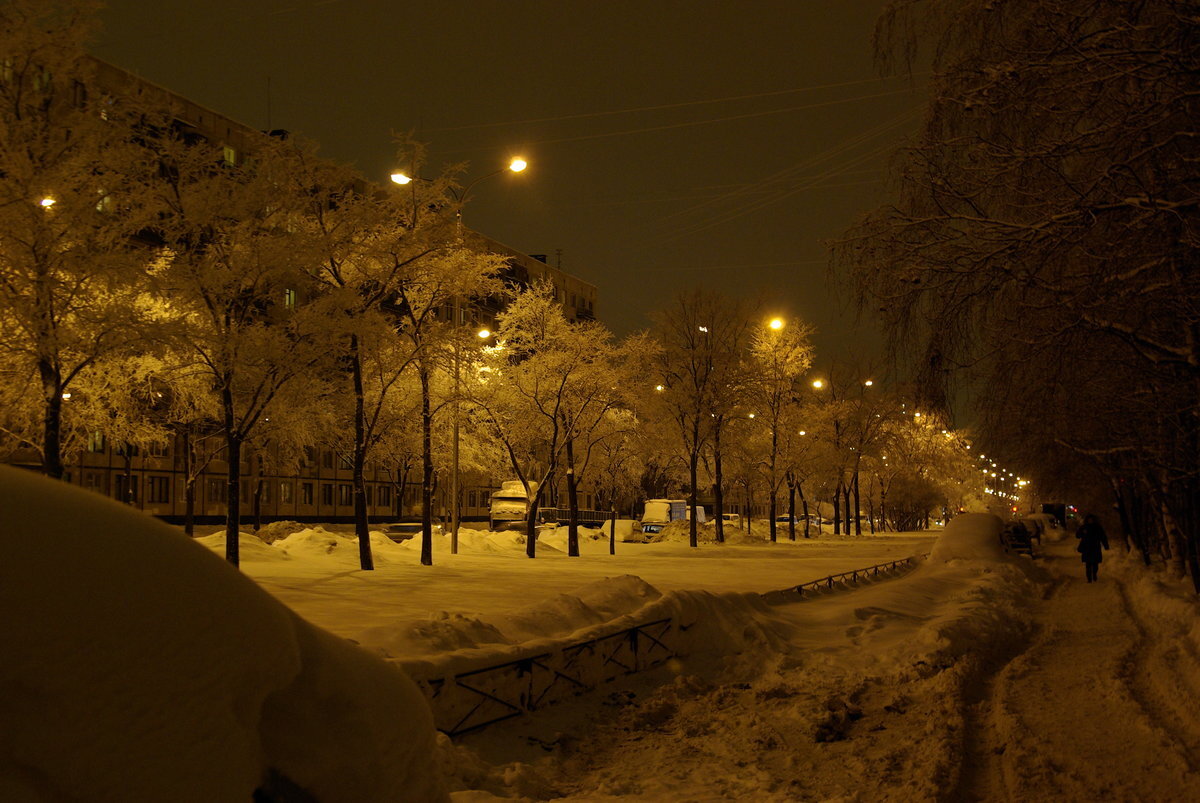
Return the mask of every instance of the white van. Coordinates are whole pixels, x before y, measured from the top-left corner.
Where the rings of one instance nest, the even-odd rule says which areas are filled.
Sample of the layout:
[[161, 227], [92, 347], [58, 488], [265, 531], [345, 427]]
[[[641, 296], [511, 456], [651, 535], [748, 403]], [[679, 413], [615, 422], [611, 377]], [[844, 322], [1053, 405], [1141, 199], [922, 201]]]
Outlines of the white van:
[[[529, 498], [526, 493], [524, 486], [520, 480], [503, 481], [501, 489], [490, 494], [489, 529], [494, 531], [524, 524], [529, 511]], [[536, 499], [537, 483], [530, 482], [530, 492]]]
[[[655, 533], [660, 532], [663, 526], [672, 521], [688, 519], [688, 504], [686, 500], [680, 499], [649, 499], [645, 501], [642, 519], [642, 529], [644, 533]], [[699, 514], [698, 521], [704, 521], [702, 508], [698, 507]]]

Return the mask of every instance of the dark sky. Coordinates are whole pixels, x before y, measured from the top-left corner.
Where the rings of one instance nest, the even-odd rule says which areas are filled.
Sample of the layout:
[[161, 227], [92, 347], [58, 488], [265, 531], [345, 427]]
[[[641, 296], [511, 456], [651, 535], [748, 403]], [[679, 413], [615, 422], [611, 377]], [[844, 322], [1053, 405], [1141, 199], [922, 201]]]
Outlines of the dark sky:
[[474, 228], [525, 253], [541, 253], [599, 287], [598, 315], [620, 335], [648, 325], [645, 313], [668, 302], [680, 286], [706, 285], [727, 293], [765, 297], [772, 312], [798, 315], [818, 326], [819, 359], [874, 346], [876, 337], [854, 329], [854, 313], [828, 286], [824, 240], [839, 235], [860, 212], [886, 200], [883, 173], [889, 152], [913, 126], [923, 97], [904, 80], [881, 80], [873, 69], [870, 34], [882, 0], [684, 1], [530, 0], [412, 3], [395, 0], [109, 0], [96, 55], [254, 127], [285, 128], [317, 140], [326, 156], [355, 163], [368, 177], [385, 181], [393, 162], [392, 131], [412, 131], [431, 147], [428, 175], [447, 162], [470, 161], [464, 182], [485, 175], [520, 153], [532, 164], [521, 176], [503, 174], [476, 185], [464, 219]]

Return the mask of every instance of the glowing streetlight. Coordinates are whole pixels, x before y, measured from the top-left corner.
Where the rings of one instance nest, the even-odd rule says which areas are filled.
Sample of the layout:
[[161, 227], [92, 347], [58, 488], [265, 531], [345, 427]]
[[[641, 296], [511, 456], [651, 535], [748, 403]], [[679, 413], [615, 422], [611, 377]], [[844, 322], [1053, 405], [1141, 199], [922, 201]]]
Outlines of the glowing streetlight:
[[488, 329], [484, 328], [477, 331], [477, 336], [481, 339], [486, 339], [490, 337], [492, 333]]
[[528, 166], [527, 162], [521, 157], [514, 157], [511, 161], [508, 167], [509, 170], [513, 172], [521, 172]]
[[864, 386], [868, 387], [872, 387], [874, 383], [872, 382], [874, 381], [869, 379], [863, 382]]
[[56, 203], [56, 199], [48, 196], [43, 198], [39, 201], [39, 205], [47, 209], [51, 207]]
[[812, 382], [812, 387], [819, 390], [823, 388], [825, 383], [824, 384], [823, 380], [817, 379]]
[[776, 317], [769, 321], [768, 325], [771, 329], [776, 331], [780, 330], [784, 327], [784, 323], [783, 319]]
[[665, 389], [664, 385], [660, 384], [659, 384], [655, 386], [655, 390], [658, 392], [663, 392]]

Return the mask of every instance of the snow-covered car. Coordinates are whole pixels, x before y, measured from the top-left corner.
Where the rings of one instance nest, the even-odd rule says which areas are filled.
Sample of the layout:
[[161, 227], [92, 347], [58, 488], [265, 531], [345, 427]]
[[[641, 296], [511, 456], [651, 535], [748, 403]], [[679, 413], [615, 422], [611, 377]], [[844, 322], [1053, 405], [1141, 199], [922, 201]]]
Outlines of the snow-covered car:
[[735, 526], [741, 526], [741, 516], [737, 513], [723, 513], [722, 518], [725, 523]]
[[[411, 539], [420, 535], [422, 531], [422, 522], [398, 522], [386, 526], [383, 531], [385, 535], [393, 541], [400, 543]], [[433, 524], [432, 529], [434, 535], [442, 535], [442, 528], [440, 524]]]

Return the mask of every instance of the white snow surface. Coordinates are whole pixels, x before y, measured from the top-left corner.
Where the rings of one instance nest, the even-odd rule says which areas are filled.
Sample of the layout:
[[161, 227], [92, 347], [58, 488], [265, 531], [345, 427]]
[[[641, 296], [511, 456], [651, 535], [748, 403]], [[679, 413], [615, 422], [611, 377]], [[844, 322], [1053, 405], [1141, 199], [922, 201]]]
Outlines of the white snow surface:
[[[357, 544], [344, 527], [305, 527], [269, 543], [241, 534], [242, 575], [223, 563], [223, 534], [195, 539], [96, 496], [6, 469], [0, 472], [2, 642], [13, 659], [0, 665], [0, 800], [245, 800], [271, 769], [323, 800], [566, 800], [570, 801], [1200, 799], [1200, 720], [1191, 701], [1200, 693], [1200, 632], [1195, 595], [1116, 550], [1107, 553], [1099, 584], [1086, 584], [1069, 536], [1034, 559], [1006, 555], [999, 546], [1000, 521], [985, 514], [959, 516], [941, 533], [821, 537], [775, 544], [733, 529], [730, 544], [713, 544], [710, 525], [696, 550], [678, 532], [657, 543], [608, 546], [607, 531], [581, 530], [580, 557], [567, 557], [566, 527], [542, 534], [536, 561], [525, 558], [523, 535], [461, 530], [458, 555], [449, 553], [447, 536], [434, 536], [434, 566], [420, 566], [418, 538], [399, 545], [373, 532], [376, 571], [359, 571]], [[415, 684], [569, 644], [669, 616], [674, 659], [558, 704], [451, 740], [435, 732], [427, 703]], [[914, 570], [800, 595], [786, 589], [827, 575], [932, 551]]]
[[[100, 496], [0, 465], [0, 645], [0, 800], [191, 801], [248, 800], [272, 770], [324, 801], [437, 799], [444, 795], [441, 777], [428, 771], [435, 743], [430, 714], [422, 694], [403, 672], [350, 643], [310, 625], [219, 558], [170, 527]], [[246, 550], [257, 557], [270, 554], [265, 546]]]

